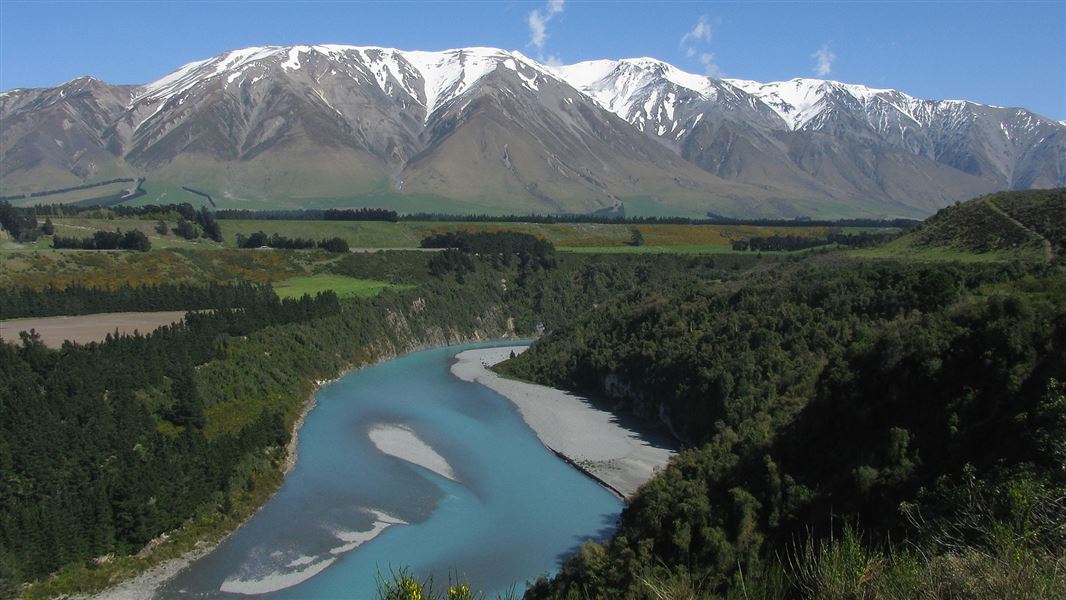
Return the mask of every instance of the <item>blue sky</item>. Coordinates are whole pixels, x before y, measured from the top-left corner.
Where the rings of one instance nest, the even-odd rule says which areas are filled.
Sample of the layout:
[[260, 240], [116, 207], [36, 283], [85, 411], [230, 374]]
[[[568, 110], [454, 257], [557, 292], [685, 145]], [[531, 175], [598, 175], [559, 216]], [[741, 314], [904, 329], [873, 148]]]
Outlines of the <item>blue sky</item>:
[[160, 77], [185, 63], [254, 44], [336, 43], [433, 50], [476, 45], [516, 49], [532, 57], [569, 63], [587, 59], [653, 56], [689, 71], [764, 81], [816, 76], [879, 87], [892, 87], [922, 98], [951, 98], [1029, 108], [1054, 119], [1066, 119], [1066, 0], [1031, 2], [599, 2], [572, 0], [476, 2], [27, 2], [0, 0], [0, 89], [51, 86], [87, 73], [113, 83], [144, 83]]

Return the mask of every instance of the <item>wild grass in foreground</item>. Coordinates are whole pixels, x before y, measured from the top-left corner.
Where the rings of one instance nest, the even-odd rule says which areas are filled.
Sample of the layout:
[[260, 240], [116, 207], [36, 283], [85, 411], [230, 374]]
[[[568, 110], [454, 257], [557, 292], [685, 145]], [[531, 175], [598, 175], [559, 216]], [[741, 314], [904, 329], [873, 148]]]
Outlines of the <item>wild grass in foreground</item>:
[[[487, 596], [482, 592], [472, 590], [467, 582], [457, 575], [449, 575], [449, 581], [447, 586], [436, 585], [432, 575], [421, 578], [411, 574], [408, 569], [404, 568], [399, 570], [390, 571], [389, 576], [384, 576], [379, 573], [377, 577], [378, 585], [378, 600], [487, 600]], [[513, 587], [506, 594], [497, 594], [494, 600], [516, 600], [520, 597]]]

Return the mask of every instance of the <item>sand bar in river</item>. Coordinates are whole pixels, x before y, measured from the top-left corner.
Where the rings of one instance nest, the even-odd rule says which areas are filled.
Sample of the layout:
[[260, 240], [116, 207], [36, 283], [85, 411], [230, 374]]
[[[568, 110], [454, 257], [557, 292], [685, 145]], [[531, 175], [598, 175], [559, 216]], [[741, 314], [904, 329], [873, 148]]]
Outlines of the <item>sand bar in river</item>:
[[471, 349], [458, 354], [451, 372], [462, 380], [480, 383], [506, 397], [516, 405], [522, 417], [545, 445], [625, 498], [631, 497], [638, 487], [651, 478], [656, 470], [664, 468], [677, 448], [669, 437], [644, 426], [637, 420], [618, 415], [597, 406], [587, 398], [549, 387], [503, 378], [488, 368], [507, 359], [513, 350], [516, 354], [525, 351], [525, 346]]

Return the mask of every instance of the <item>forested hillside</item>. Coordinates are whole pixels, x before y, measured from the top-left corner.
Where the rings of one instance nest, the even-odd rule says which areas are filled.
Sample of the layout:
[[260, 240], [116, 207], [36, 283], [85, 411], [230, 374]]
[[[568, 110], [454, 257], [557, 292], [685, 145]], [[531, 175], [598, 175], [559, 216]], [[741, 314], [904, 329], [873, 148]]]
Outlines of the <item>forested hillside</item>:
[[[1066, 512], [1066, 391], [1066, 279], [1060, 266], [1062, 190], [989, 196], [945, 210], [920, 228], [877, 248], [792, 254], [580, 255], [556, 252], [550, 243], [524, 233], [444, 232], [426, 243], [449, 248], [441, 252], [331, 253], [318, 250], [157, 250], [145, 253], [26, 253], [4, 257], [0, 308], [6, 317], [136, 310], [197, 310], [182, 323], [145, 335], [111, 337], [101, 343], [47, 349], [31, 336], [0, 342], [0, 596], [15, 594], [30, 580], [29, 596], [40, 597], [96, 590], [231, 529], [265, 500], [280, 483], [285, 444], [315, 381], [412, 349], [489, 338], [546, 334], [531, 350], [501, 368], [511, 375], [616, 399], [619, 409], [666, 422], [689, 449], [636, 494], [611, 541], [584, 546], [557, 577], [536, 582], [529, 598], [1062, 597]], [[395, 286], [370, 299], [339, 299], [331, 293], [282, 302], [266, 283], [307, 275], [358, 278]], [[956, 263], [941, 258], [985, 252], [984, 262]]]
[[[339, 301], [332, 294], [280, 302], [266, 286], [165, 284], [141, 287], [124, 285], [109, 290], [82, 286], [7, 289], [0, 297], [5, 314], [36, 316], [94, 311], [174, 308], [222, 310], [190, 314], [183, 323], [148, 334], [110, 338], [103, 343], [49, 350], [31, 337], [0, 343], [0, 466], [12, 484], [0, 487], [0, 572], [5, 596], [16, 592], [18, 582], [49, 578], [31, 589], [34, 597], [93, 590], [144, 567], [131, 557], [164, 531], [177, 541], [171, 553], [227, 530], [255, 508], [280, 481], [280, 466], [289, 432], [315, 382], [337, 376], [342, 370], [420, 347], [536, 332], [538, 328], [556, 328], [581, 312], [643, 282], [655, 285], [683, 277], [711, 280], [730, 277], [741, 265], [759, 262], [746, 257], [719, 261], [661, 256], [562, 257], [545, 264], [529, 255], [465, 255], [471, 268], [460, 275], [447, 271], [432, 274], [430, 254], [422, 253], [351, 254], [328, 264], [334, 274], [365, 277], [417, 287], [403, 292], [386, 292], [370, 300]], [[126, 262], [94, 259], [79, 264], [79, 280], [125, 279]], [[226, 273], [212, 257], [229, 255], [206, 252], [207, 257], [187, 252], [176, 265], [203, 264], [204, 273]]]
[[[825, 256], [778, 268], [755, 271], [720, 285], [693, 284], [679, 289], [642, 288], [606, 305], [542, 339], [528, 352], [500, 367], [507, 374], [617, 399], [621, 407], [667, 421], [690, 448], [643, 488], [624, 511], [619, 531], [606, 545], [587, 544], [554, 579], [537, 582], [527, 598], [846, 598], [1063, 597], [1066, 508], [1066, 401], [1061, 383], [1066, 377], [1066, 279], [1058, 267], [1033, 264], [972, 265], [887, 261], [871, 264]], [[969, 218], [991, 200], [983, 199], [943, 212], [935, 226], [982, 245], [984, 236], [969, 227], [986, 221]], [[1015, 214], [1022, 214], [1025, 198], [997, 198]]]

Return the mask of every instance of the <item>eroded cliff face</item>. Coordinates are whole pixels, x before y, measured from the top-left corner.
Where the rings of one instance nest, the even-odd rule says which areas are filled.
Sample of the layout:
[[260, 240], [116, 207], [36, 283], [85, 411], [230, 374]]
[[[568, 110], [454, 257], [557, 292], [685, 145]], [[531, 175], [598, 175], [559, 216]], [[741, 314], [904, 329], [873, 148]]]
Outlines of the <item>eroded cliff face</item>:
[[623, 410], [631, 413], [643, 419], [663, 425], [673, 437], [687, 445], [691, 443], [675, 427], [669, 407], [664, 404], [649, 401], [642, 393], [638, 391], [624, 379], [616, 373], [611, 373], [601, 378], [603, 395], [608, 398], [617, 402], [613, 410]]
[[414, 351], [430, 348], [512, 338], [518, 335], [514, 327], [514, 318], [498, 305], [492, 305], [468, 321], [444, 325], [428, 322], [423, 316], [431, 300], [420, 297], [413, 301], [405, 310], [386, 310], [385, 319], [391, 330], [390, 338], [379, 346], [379, 351], [387, 353], [391, 357]]

